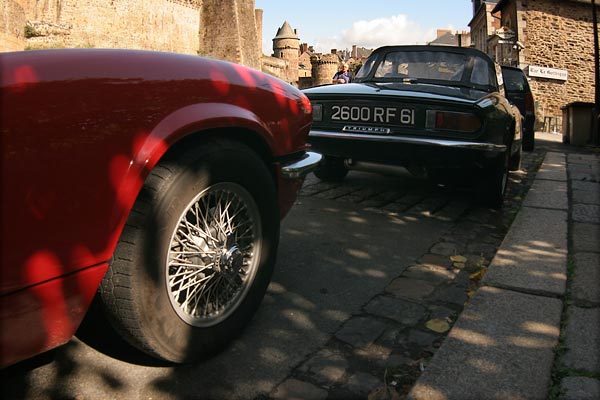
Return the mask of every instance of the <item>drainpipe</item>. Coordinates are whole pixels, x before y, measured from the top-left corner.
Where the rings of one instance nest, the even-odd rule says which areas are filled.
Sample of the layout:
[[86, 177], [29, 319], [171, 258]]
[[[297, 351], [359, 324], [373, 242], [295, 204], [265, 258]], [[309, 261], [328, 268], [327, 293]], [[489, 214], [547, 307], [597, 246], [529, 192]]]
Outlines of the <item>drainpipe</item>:
[[600, 59], [598, 24], [596, 0], [592, 0], [593, 24], [594, 35], [595, 73], [595, 92], [594, 123], [593, 134], [594, 138], [593, 141], [595, 145], [600, 145], [600, 74], [599, 57]]

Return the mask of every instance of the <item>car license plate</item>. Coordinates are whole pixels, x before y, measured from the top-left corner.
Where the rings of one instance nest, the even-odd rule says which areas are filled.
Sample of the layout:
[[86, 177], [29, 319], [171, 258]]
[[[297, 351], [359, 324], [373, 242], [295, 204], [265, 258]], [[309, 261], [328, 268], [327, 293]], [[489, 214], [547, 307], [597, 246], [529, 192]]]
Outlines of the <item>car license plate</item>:
[[334, 122], [345, 122], [380, 124], [403, 125], [411, 126], [415, 124], [415, 110], [411, 108], [405, 108], [390, 106], [376, 106], [332, 105], [330, 109], [330, 119]]

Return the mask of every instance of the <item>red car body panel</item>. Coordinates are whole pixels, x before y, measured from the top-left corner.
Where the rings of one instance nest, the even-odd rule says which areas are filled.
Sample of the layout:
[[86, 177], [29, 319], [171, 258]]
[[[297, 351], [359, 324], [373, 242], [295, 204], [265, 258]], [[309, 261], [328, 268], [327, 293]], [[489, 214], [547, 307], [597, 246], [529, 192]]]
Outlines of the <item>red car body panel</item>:
[[[234, 133], [238, 139], [261, 144], [278, 185], [281, 215], [285, 215], [293, 203], [302, 180], [282, 180], [278, 159], [304, 151], [312, 117], [309, 102], [298, 90], [280, 80], [242, 66], [205, 58], [166, 53], [123, 50], [92, 50], [86, 49], [3, 53], [0, 57], [2, 99], [0, 104], [2, 144], [2, 260], [0, 286], [0, 309], [2, 332], [0, 364], [5, 365], [65, 342], [72, 336], [93, 296], [112, 255], [125, 222], [147, 175], [169, 149], [186, 137], [218, 131], [219, 135]], [[18, 350], [10, 344], [18, 331], [8, 327], [26, 326], [39, 327], [53, 315], [69, 323], [57, 323], [42, 342], [32, 334], [29, 345], [26, 337], [19, 338]], [[56, 297], [60, 286], [65, 306], [57, 312]]]
[[49, 280], [0, 298], [0, 319], [2, 326], [0, 337], [0, 347], [3, 351], [0, 355], [1, 365], [9, 365], [24, 359], [51, 349], [68, 341], [80, 324], [88, 309], [99, 285], [108, 268], [108, 263], [104, 263], [97, 266], [81, 270], [76, 273]]

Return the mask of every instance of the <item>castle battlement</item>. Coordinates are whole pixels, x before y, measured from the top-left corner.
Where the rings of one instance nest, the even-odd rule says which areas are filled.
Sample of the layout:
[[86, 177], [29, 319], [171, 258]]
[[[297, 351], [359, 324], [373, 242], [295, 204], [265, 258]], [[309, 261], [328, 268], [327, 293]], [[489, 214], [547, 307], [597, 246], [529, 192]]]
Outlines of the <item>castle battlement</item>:
[[340, 60], [336, 54], [330, 53], [316, 56], [306, 48], [302, 53], [298, 33], [286, 20], [273, 38], [273, 57], [265, 57], [262, 51], [262, 10], [254, 8], [255, 0], [62, 0], [48, 1], [26, 0], [1, 0], [0, 5], [0, 51], [17, 51], [29, 49], [91, 47], [102, 48], [122, 48], [164, 51], [204, 56], [234, 62], [262, 70], [276, 76], [293, 85], [299, 85], [302, 77], [304, 85], [318, 84], [331, 83], [332, 76], [337, 70]]
[[200, 10], [202, 5], [202, 0], [166, 0], [166, 1], [179, 4], [193, 9]]

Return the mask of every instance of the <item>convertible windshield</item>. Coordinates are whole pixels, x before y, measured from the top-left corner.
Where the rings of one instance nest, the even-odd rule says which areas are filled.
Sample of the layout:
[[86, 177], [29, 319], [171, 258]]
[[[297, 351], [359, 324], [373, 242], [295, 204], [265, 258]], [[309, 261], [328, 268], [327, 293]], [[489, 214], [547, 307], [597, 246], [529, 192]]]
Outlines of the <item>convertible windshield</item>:
[[387, 53], [382, 56], [369, 58], [357, 74], [356, 81], [395, 81], [415, 83], [420, 82], [454, 85], [458, 86], [491, 87], [495, 86], [493, 71], [490, 65], [486, 60], [475, 55], [441, 51], [396, 51]]

